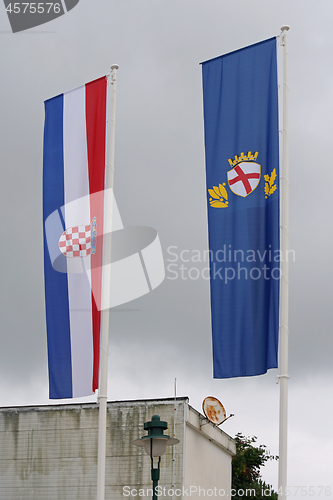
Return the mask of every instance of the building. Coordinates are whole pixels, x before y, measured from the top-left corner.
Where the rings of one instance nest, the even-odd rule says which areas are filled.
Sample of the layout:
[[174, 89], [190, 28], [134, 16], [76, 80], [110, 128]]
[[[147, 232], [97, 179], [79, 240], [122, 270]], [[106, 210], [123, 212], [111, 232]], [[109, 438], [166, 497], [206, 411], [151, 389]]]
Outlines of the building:
[[[142, 426], [155, 414], [168, 423], [168, 429], [165, 433], [180, 440], [179, 444], [168, 447], [161, 460], [161, 472], [159, 484], [161, 497], [185, 498], [222, 497], [231, 492], [231, 460], [236, 451], [233, 439], [190, 406], [188, 398], [108, 402], [107, 408], [106, 487], [106, 499], [152, 498], [151, 461], [142, 448], [134, 446], [132, 441], [146, 434]], [[98, 405], [94, 403], [43, 406], [0, 408], [0, 500], [94, 500], [96, 496], [98, 424]]]

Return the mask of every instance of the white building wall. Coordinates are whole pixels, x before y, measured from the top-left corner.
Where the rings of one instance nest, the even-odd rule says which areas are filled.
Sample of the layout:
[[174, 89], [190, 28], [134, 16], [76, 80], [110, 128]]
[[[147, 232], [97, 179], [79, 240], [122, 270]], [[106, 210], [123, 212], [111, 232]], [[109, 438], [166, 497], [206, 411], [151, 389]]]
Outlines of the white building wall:
[[[94, 404], [78, 404], [40, 407], [0, 408], [0, 500], [94, 500], [96, 496], [97, 470], [98, 406]], [[149, 421], [154, 414], [160, 415], [161, 419], [168, 422], [169, 428], [166, 433], [172, 434], [175, 420], [175, 431], [180, 442], [174, 452], [170, 446], [161, 461], [161, 486], [166, 488], [181, 487], [183, 456], [183, 427], [185, 398], [178, 398], [175, 405], [173, 400], [136, 401], [108, 403], [107, 414], [106, 475], [106, 500], [125, 500], [134, 496], [123, 496], [123, 486], [128, 486], [131, 490], [148, 489], [152, 487], [150, 468], [150, 460], [143, 449], [133, 445], [132, 441], [146, 434], [143, 427], [145, 421]]]
[[193, 500], [206, 497], [217, 498], [230, 497], [231, 479], [231, 458], [236, 453], [235, 444], [233, 440], [219, 428], [203, 419], [201, 415], [190, 407], [189, 409], [185, 430], [185, 450], [184, 487]]

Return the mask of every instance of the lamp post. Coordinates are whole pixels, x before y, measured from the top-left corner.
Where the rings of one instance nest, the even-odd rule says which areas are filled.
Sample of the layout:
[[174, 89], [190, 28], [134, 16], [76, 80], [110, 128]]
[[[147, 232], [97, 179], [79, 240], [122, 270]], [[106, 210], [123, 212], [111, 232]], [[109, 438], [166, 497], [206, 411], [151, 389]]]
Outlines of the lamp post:
[[[168, 427], [167, 422], [160, 420], [160, 416], [156, 415], [153, 415], [151, 421], [145, 422], [144, 425], [144, 429], [148, 431], [148, 434], [132, 442], [134, 445], [144, 447], [146, 452], [151, 457], [151, 478], [153, 482], [153, 500], [157, 500], [156, 490], [160, 476], [160, 468], [161, 456], [166, 452], [166, 446], [174, 445], [180, 442], [179, 440], [163, 434]], [[154, 468], [154, 463], [153, 458], [158, 456], [158, 461], [157, 468]]]

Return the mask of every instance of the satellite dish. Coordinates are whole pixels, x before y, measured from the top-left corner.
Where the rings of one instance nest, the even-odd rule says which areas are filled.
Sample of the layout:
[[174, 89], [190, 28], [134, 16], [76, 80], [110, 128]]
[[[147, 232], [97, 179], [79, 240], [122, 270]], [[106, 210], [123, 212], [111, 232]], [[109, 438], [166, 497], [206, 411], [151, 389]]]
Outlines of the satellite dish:
[[220, 425], [224, 421], [226, 420], [226, 412], [224, 407], [220, 401], [216, 397], [209, 396], [204, 399], [202, 404], [202, 408], [205, 415], [207, 419], [211, 422], [216, 425]]

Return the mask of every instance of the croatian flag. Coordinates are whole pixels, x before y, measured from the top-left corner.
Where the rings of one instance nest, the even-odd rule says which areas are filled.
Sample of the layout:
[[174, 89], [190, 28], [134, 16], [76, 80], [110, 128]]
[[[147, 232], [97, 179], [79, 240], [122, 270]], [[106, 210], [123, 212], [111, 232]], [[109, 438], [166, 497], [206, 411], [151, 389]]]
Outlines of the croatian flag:
[[272, 38], [205, 62], [202, 66], [203, 80], [206, 167], [210, 261], [211, 307], [212, 325], [214, 378], [222, 378], [259, 375], [278, 365], [279, 296], [280, 265], [279, 220], [279, 155], [278, 100], [276, 38]]
[[91, 395], [98, 387], [101, 315], [103, 227], [105, 175], [106, 122], [107, 79], [103, 77], [83, 86], [45, 101], [44, 155], [43, 160], [43, 202], [45, 291], [49, 376], [49, 398], [54, 399], [71, 398]]

